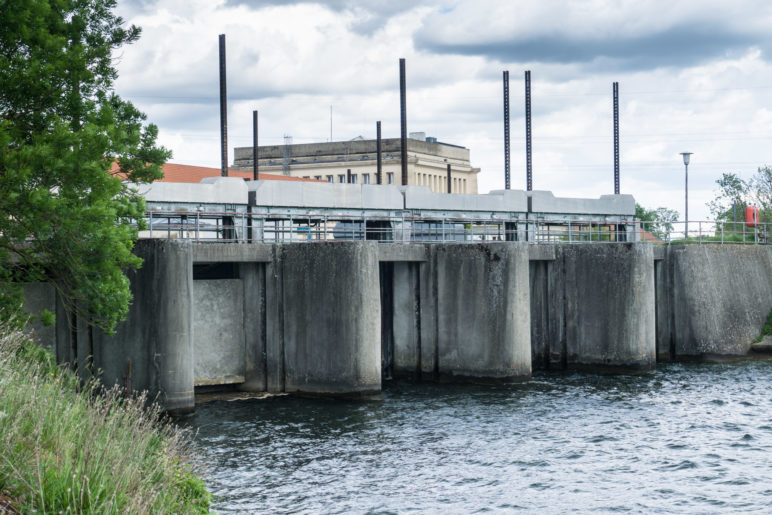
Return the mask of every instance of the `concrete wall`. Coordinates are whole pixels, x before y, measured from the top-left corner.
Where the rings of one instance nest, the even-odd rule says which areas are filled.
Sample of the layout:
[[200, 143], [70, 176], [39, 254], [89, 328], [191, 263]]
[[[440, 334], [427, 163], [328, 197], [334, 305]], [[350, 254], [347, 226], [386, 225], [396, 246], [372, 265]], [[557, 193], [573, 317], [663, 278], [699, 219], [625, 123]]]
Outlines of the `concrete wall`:
[[[489, 243], [469, 245], [462, 244], [422, 245], [426, 253], [414, 262], [399, 261], [382, 264], [382, 298], [391, 304], [384, 306], [383, 332], [385, 365], [395, 376], [429, 380], [460, 381], [510, 381], [528, 378], [531, 372], [528, 302], [528, 246], [524, 244]], [[383, 257], [394, 257], [388, 252]]]
[[[665, 266], [667, 275], [662, 282], [670, 296], [667, 300], [669, 304], [661, 313], [660, 348], [664, 350], [671, 342], [676, 357], [695, 357], [709, 355], [742, 355], [747, 353], [753, 340], [759, 335], [767, 316], [772, 309], [772, 246], [709, 245], [670, 246], [667, 253]], [[666, 319], [666, 309], [673, 315]]]
[[238, 388], [244, 391], [258, 392], [267, 391], [266, 347], [266, 263], [239, 263], [239, 277], [243, 283], [244, 299], [243, 307], [245, 358], [244, 381]]
[[420, 330], [421, 326], [420, 309], [420, 263], [396, 262], [393, 265], [393, 308], [392, 312], [393, 362], [393, 375], [398, 376], [420, 378], [419, 372], [421, 360], [420, 347]]
[[635, 201], [633, 196], [628, 194], [616, 195], [602, 195], [597, 199], [572, 198], [564, 197], [555, 197], [551, 191], [536, 190], [527, 193], [529, 200], [529, 212], [536, 213], [555, 213], [601, 215], [611, 215], [632, 216], [635, 212]]
[[552, 368], [627, 369], [653, 369], [656, 363], [653, 254], [651, 244], [573, 244], [556, 246], [556, 261], [543, 264], [532, 264], [530, 277], [533, 300], [531, 304], [533, 352], [535, 366]]
[[295, 244], [282, 245], [281, 259], [284, 365], [284, 391], [322, 394], [365, 395], [380, 392], [381, 382], [380, 300], [377, 243], [372, 242]]
[[241, 383], [245, 382], [246, 364], [244, 306], [244, 285], [241, 279], [220, 279], [216, 280], [195, 280], [193, 284], [193, 314], [194, 382], [195, 386]]
[[266, 206], [316, 208], [348, 209], [402, 210], [404, 206], [404, 201], [398, 186], [353, 184], [273, 181], [258, 181], [246, 183], [250, 193], [250, 204], [258, 206]]
[[246, 204], [248, 200], [248, 193], [247, 184], [242, 178], [234, 177], [213, 177], [203, 179], [201, 183], [181, 183], [159, 182], [137, 185], [140, 194], [144, 196], [147, 202], [174, 202], [212, 204]]
[[[193, 409], [193, 385], [236, 383], [241, 390], [361, 396], [380, 391], [382, 364], [397, 375], [434, 380], [515, 380], [529, 377], [532, 367], [649, 370], [659, 359], [746, 354], [772, 308], [772, 247], [695, 245], [656, 249], [649, 244], [606, 244], [532, 245], [524, 243], [389, 245], [368, 242], [196, 246], [185, 240], [140, 240], [134, 251], [145, 260], [141, 269], [129, 274], [134, 301], [126, 322], [119, 324], [115, 336], [107, 336], [71, 318], [48, 285], [25, 286], [29, 309], [49, 308], [57, 314], [56, 328], [38, 329], [59, 360], [73, 363], [85, 378], [90, 370], [101, 369], [105, 384], [130, 384], [133, 390], [149, 389], [171, 412]], [[219, 279], [193, 281], [193, 259], [219, 263], [218, 247], [232, 268]]]
[[627, 368], [653, 369], [656, 361], [654, 295], [653, 251], [650, 244], [629, 244], [585, 245], [580, 244], [561, 247], [564, 268], [567, 358], [567, 363], [574, 366], [597, 365]]
[[441, 376], [454, 379], [469, 378], [512, 380], [528, 378], [531, 372], [528, 257], [528, 245], [523, 243], [489, 243], [480, 245], [446, 244], [434, 247], [436, 264], [437, 350], [437, 370]]
[[[126, 321], [119, 324], [113, 337], [93, 331], [93, 367], [102, 370], [104, 384], [126, 384], [124, 374], [128, 374], [133, 390], [148, 390], [152, 393], [158, 392], [161, 404], [171, 412], [191, 411], [194, 406], [193, 301], [192, 254], [189, 242], [181, 240], [139, 240], [133, 251], [144, 260], [141, 269], [128, 273], [134, 300]], [[80, 341], [77, 354], [82, 354]]]
[[[553, 262], [546, 260], [532, 260], [529, 265], [529, 278], [530, 312], [532, 364], [533, 369], [544, 369], [549, 367], [551, 361], [550, 354], [550, 318], [551, 314], [549, 310], [550, 302], [549, 291], [549, 279], [552, 274]], [[561, 359], [562, 355], [559, 351], [555, 359], [556, 363], [562, 366]]]
[[408, 186], [402, 188], [405, 201], [405, 209], [443, 210], [452, 211], [517, 212], [526, 213], [528, 204], [526, 192], [518, 190], [498, 190], [485, 194], [462, 194], [448, 195], [444, 193], [433, 193], [427, 186]]

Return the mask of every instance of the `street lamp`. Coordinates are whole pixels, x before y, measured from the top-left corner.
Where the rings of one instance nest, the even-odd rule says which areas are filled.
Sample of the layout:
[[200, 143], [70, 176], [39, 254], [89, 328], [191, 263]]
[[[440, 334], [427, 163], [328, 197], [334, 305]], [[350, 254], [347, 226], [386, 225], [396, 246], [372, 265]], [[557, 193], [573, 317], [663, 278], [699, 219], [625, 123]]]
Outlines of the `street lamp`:
[[690, 156], [693, 154], [690, 152], [682, 152], [681, 155], [682, 155], [685, 168], [685, 228], [684, 230], [685, 236], [688, 240], [688, 225], [689, 221], [688, 212], [688, 166], [690, 162]]

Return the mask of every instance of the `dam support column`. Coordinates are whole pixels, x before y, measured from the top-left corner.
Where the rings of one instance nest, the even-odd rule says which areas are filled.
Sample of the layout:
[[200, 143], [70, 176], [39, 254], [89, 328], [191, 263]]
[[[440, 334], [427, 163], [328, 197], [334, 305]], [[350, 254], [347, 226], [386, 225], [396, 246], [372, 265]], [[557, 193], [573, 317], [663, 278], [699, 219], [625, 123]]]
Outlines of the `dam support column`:
[[636, 370], [650, 370], [656, 367], [655, 306], [653, 251], [650, 244], [575, 244], [558, 246], [558, 261], [555, 268], [557, 286], [562, 283], [561, 295], [551, 297], [560, 305], [553, 306], [551, 313], [563, 313], [562, 317], [553, 317], [551, 323], [563, 324], [563, 328], [555, 328], [555, 332], [564, 334], [564, 363], [569, 368]]
[[250, 392], [262, 392], [267, 390], [266, 357], [266, 271], [267, 265], [263, 263], [248, 262], [239, 264], [239, 276], [243, 282], [244, 294], [244, 308], [245, 362], [245, 374], [244, 383], [238, 386], [238, 390]]
[[281, 246], [282, 309], [283, 317], [284, 391], [290, 392], [355, 396], [379, 393], [381, 389], [381, 321], [378, 256], [377, 242], [331, 242], [307, 244], [287, 244]]
[[743, 355], [749, 352], [753, 340], [758, 337], [768, 315], [772, 309], [772, 247], [751, 245], [683, 245], [669, 247], [665, 258], [670, 270], [670, 305], [673, 315], [672, 326], [675, 357], [708, 357], [712, 355]]
[[420, 378], [419, 364], [421, 363], [420, 344], [420, 330], [421, 326], [420, 313], [420, 286], [419, 271], [421, 264], [414, 262], [394, 262], [393, 267], [393, 320], [392, 324], [393, 352], [393, 372], [395, 376], [410, 377], [416, 379]]
[[144, 260], [141, 268], [128, 274], [134, 299], [126, 320], [116, 327], [116, 333], [110, 337], [94, 329], [94, 368], [102, 370], [102, 380], [108, 386], [113, 384], [129, 385], [133, 391], [148, 390], [168, 412], [175, 413], [191, 412], [194, 408], [194, 357], [192, 328], [193, 284], [190, 242], [185, 240], [156, 239], [138, 241], [133, 252]]
[[524, 243], [503, 242], [479, 244], [445, 244], [434, 248], [436, 291], [436, 366], [440, 379], [457, 380], [513, 381], [529, 379], [531, 372], [529, 265], [528, 245]]

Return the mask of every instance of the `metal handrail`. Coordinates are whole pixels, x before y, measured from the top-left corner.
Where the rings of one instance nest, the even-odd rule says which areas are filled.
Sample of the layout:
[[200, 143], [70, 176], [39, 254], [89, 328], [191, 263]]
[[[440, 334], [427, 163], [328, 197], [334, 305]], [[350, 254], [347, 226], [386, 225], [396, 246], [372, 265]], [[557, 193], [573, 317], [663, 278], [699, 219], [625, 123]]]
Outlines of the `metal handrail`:
[[179, 238], [208, 241], [243, 243], [258, 242], [277, 243], [331, 241], [374, 240], [384, 242], [417, 243], [502, 241], [526, 241], [532, 243], [597, 243], [643, 241], [662, 245], [695, 243], [744, 244], [769, 244], [772, 224], [759, 223], [754, 226], [739, 222], [709, 221], [691, 221], [687, 231], [683, 222], [664, 223], [594, 218], [563, 220], [544, 217], [537, 219], [488, 217], [422, 216], [404, 212], [392, 215], [337, 213], [330, 212], [288, 215], [265, 211], [253, 212], [205, 211], [166, 211], [154, 210], [147, 213], [147, 229], [140, 233], [141, 238]]

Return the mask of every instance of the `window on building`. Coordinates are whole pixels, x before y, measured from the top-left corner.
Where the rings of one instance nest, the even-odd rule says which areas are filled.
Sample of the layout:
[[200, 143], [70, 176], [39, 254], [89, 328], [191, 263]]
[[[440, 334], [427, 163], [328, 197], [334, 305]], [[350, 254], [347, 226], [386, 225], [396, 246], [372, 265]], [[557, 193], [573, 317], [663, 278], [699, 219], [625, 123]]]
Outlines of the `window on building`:
[[346, 175], [344, 174], [339, 174], [338, 177], [338, 182], [341, 183], [346, 183]]
[[334, 182], [334, 178], [333, 175], [327, 175], [326, 178], [327, 182], [330, 183]]
[[313, 177], [317, 180], [321, 180], [322, 178], [322, 176], [320, 175]]
[[390, 184], [394, 184], [394, 174], [393, 172], [389, 172], [388, 174], [387, 172], [387, 183]]
[[370, 174], [363, 174], [363, 184], [370, 184]]
[[352, 174], [351, 179], [351, 183], [353, 184], [357, 184], [358, 180], [358, 175], [356, 174]]
[[303, 176], [304, 179], [310, 179], [310, 176]]

